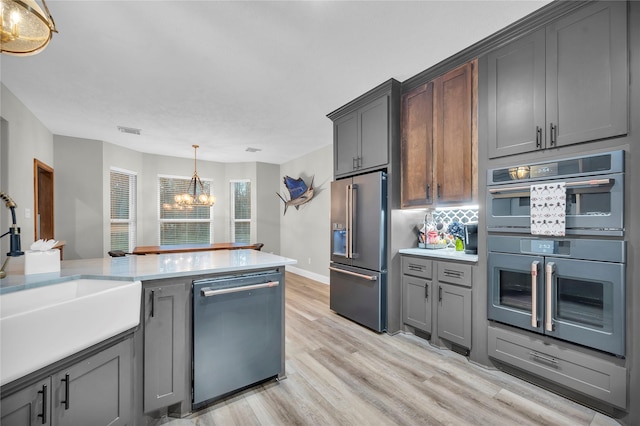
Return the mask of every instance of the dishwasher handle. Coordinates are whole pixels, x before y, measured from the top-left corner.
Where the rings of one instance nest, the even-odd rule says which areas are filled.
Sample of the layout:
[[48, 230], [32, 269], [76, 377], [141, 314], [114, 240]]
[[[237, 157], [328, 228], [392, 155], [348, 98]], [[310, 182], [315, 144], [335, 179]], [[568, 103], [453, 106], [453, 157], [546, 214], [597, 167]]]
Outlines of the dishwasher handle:
[[279, 286], [279, 281], [269, 281], [271, 282], [264, 283], [245, 286], [241, 286], [214, 290], [208, 287], [201, 289], [201, 296], [208, 297], [239, 292], [255, 290], [264, 288], [268, 288], [275, 287]]

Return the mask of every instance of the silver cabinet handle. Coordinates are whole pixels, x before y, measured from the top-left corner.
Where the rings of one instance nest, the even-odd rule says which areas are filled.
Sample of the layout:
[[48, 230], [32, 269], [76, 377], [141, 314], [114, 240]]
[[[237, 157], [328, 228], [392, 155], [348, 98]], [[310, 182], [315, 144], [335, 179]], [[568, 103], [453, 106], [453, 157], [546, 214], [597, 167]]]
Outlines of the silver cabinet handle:
[[208, 297], [225, 294], [240, 292], [255, 290], [264, 288], [277, 287], [280, 283], [277, 281], [272, 281], [266, 283], [244, 286], [235, 287], [213, 290], [210, 288], [205, 288], [201, 289], [201, 296]]
[[545, 315], [545, 330], [549, 331], [553, 331], [552, 314], [552, 284], [553, 276], [555, 269], [555, 262], [548, 262], [546, 266], [546, 285], [545, 294], [546, 298]]
[[333, 271], [349, 275], [354, 276], [370, 281], [375, 281], [377, 280], [377, 276], [371, 276], [357, 273], [333, 267], [329, 267], [330, 270]]
[[351, 216], [350, 233], [351, 231], [350, 241], [351, 245], [350, 250], [350, 258], [357, 257], [357, 252], [358, 248], [356, 244], [358, 227], [357, 222], [357, 194], [358, 184], [352, 184], [351, 187], [350, 199], [351, 207]]
[[549, 356], [545, 356], [541, 354], [532, 351], [528, 353], [535, 358], [537, 358], [550, 363], [557, 364], [558, 364], [558, 361], [554, 358]]
[[533, 261], [531, 264], [531, 283], [532, 289], [531, 294], [531, 326], [536, 329], [538, 325], [537, 312], [537, 276], [539, 261]]

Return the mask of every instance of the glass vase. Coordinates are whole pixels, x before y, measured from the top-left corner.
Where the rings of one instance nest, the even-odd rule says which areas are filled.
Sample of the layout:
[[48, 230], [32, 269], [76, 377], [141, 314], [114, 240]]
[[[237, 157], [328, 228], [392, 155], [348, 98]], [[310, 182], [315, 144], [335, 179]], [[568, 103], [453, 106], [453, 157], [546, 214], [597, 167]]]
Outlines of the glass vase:
[[456, 238], [455, 241], [455, 247], [456, 251], [463, 251], [464, 249], [464, 243], [462, 239], [460, 238]]

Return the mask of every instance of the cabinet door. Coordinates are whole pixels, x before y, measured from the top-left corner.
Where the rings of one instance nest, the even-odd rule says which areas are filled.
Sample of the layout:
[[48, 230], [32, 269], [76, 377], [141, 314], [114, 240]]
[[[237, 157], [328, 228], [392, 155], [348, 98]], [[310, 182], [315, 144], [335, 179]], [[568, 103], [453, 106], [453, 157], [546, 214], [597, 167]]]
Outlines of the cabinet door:
[[446, 284], [438, 283], [438, 309], [437, 313], [438, 323], [438, 336], [443, 339], [463, 347], [471, 349], [471, 289]]
[[431, 280], [428, 280], [404, 275], [402, 278], [404, 297], [403, 315], [404, 323], [410, 325], [426, 332], [431, 333], [431, 316], [432, 312], [431, 305], [432, 300], [431, 295], [431, 291], [433, 286]]
[[488, 69], [488, 157], [493, 158], [532, 151], [544, 148], [545, 122], [545, 30], [541, 29], [492, 52], [487, 55]]
[[401, 126], [402, 136], [401, 148], [402, 156], [401, 164], [402, 184], [402, 207], [429, 206], [433, 204], [433, 121], [433, 83], [429, 82], [407, 93], [402, 96], [402, 122]]
[[360, 154], [357, 163], [357, 169], [366, 169], [387, 164], [388, 162], [388, 151], [389, 133], [388, 124], [389, 120], [388, 111], [388, 95], [384, 95], [360, 109], [358, 112], [360, 123]]
[[54, 388], [52, 403], [53, 424], [74, 426], [81, 425], [130, 425], [132, 414], [132, 344], [130, 338], [80, 362], [52, 377]]
[[358, 126], [358, 115], [356, 111], [335, 121], [334, 126], [334, 174], [336, 177], [342, 174], [349, 173], [356, 169], [358, 162], [358, 147], [359, 143]]
[[51, 379], [48, 378], [15, 393], [7, 397], [3, 397], [0, 403], [0, 423], [4, 426], [24, 426], [47, 425], [51, 424], [50, 414], [51, 388]]
[[627, 134], [628, 75], [626, 2], [614, 1], [594, 3], [548, 25], [546, 34], [547, 70], [546, 109], [547, 117], [547, 132], [553, 133], [547, 137], [547, 146], [560, 146]]
[[189, 292], [184, 283], [170, 285], [144, 288], [144, 412], [147, 413], [173, 404], [181, 401], [186, 397], [183, 385], [187, 371], [187, 342], [185, 334], [189, 299]]
[[434, 134], [436, 185], [436, 203], [463, 202], [472, 201], [472, 174], [473, 162], [472, 149], [472, 111], [473, 107], [472, 90], [472, 80], [473, 66], [470, 62], [436, 79], [434, 83]]

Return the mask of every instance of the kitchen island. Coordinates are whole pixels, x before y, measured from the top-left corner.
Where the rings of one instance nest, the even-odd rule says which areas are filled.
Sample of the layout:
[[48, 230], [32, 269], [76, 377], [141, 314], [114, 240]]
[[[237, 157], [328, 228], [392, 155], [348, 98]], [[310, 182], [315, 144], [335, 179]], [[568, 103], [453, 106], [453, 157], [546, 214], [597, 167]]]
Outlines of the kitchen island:
[[[196, 344], [192, 336], [200, 318], [214, 318], [219, 308], [196, 318], [193, 304], [199, 296], [202, 302], [234, 308], [252, 304], [251, 314], [272, 318], [269, 322], [253, 320], [249, 322], [229, 315], [215, 317], [218, 322], [204, 324], [213, 328], [225, 327], [226, 332], [262, 335], [266, 324], [270, 324], [272, 360], [268, 376], [260, 377], [232, 388], [228, 393], [262, 380], [284, 377], [285, 356], [284, 351], [284, 267], [296, 260], [254, 250], [230, 250], [62, 261], [60, 272], [28, 275], [23, 274], [23, 258], [11, 259], [8, 276], [0, 281], [0, 296], [28, 290], [39, 290], [71, 280], [98, 279], [120, 281], [142, 281], [142, 292], [139, 307], [139, 325], [80, 352], [2, 386], [2, 419], [22, 403], [46, 411], [54, 418], [80, 419], [78, 424], [148, 424], [165, 415], [182, 416], [223, 396], [215, 393], [202, 399], [199, 407], [193, 405], [192, 369]], [[96, 364], [102, 372], [114, 365], [122, 366], [122, 371], [113, 381], [112, 394], [94, 396], [91, 389], [99, 389], [101, 373], [96, 369], [96, 379], [88, 389], [79, 394], [74, 381], [80, 377], [81, 367]], [[234, 286], [247, 277], [254, 281], [262, 275], [269, 277], [264, 284], [232, 292]], [[213, 364], [205, 364], [209, 370], [197, 373], [203, 378], [229, 370], [220, 358]], [[52, 395], [70, 395], [73, 417], [60, 401], [52, 399]], [[232, 348], [234, 343], [219, 337], [211, 349]], [[248, 347], [257, 354], [247, 360], [261, 363], [262, 348]], [[231, 365], [240, 364], [230, 349], [223, 352]], [[206, 282], [206, 288], [193, 292], [194, 284]], [[252, 370], [255, 365], [244, 365], [244, 369]], [[119, 315], [118, 308], [112, 311], [114, 318]], [[100, 403], [101, 411], [90, 409]], [[51, 400], [42, 408], [48, 394]]]

